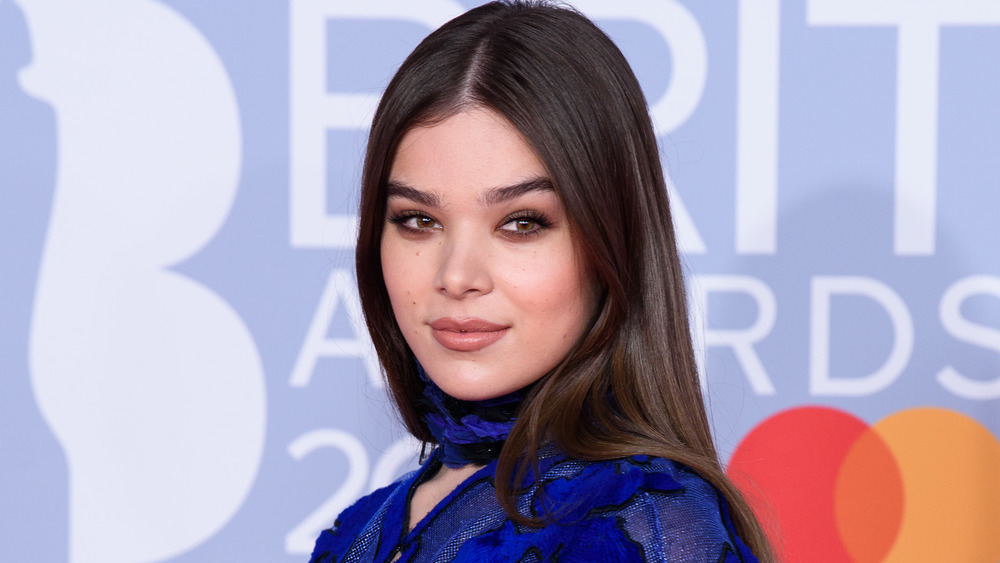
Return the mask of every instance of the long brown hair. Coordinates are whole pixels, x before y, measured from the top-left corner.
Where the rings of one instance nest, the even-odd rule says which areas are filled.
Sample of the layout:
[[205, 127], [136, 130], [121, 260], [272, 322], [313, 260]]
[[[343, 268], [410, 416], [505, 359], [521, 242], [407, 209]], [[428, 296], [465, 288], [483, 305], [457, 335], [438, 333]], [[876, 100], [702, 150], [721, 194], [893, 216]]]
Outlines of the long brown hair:
[[[731, 506], [738, 532], [762, 561], [772, 560], [769, 545], [754, 515], [722, 469], [709, 428], [690, 337], [683, 279], [657, 145], [643, 93], [625, 58], [611, 40], [586, 17], [570, 9], [534, 2], [509, 1], [486, 4], [455, 18], [426, 38], [403, 63], [384, 93], [373, 120], [363, 174], [356, 264], [360, 295], [368, 326], [405, 426], [421, 441], [434, 441], [412, 401], [422, 389], [411, 352], [396, 323], [382, 276], [380, 248], [386, 205], [386, 186], [399, 140], [412, 127], [440, 121], [466, 108], [485, 107], [500, 113], [516, 127], [542, 160], [566, 209], [576, 241], [601, 293], [592, 324], [566, 358], [532, 388], [498, 460], [497, 483], [517, 483], [543, 443], [553, 441], [565, 454], [580, 459], [609, 459], [638, 454], [659, 455], [689, 466], [722, 491]], [[514, 519], [513, 488], [497, 486], [499, 501]]]

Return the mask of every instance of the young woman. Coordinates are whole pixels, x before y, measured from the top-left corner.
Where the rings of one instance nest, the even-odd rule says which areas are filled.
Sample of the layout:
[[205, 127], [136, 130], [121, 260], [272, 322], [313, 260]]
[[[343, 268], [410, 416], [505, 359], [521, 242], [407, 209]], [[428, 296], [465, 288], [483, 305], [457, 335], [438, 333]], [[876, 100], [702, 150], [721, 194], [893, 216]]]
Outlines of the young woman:
[[505, 2], [481, 6], [449, 22], [426, 38], [401, 66], [383, 96], [372, 125], [363, 176], [356, 272], [366, 319], [401, 417], [416, 438], [436, 446], [420, 470], [354, 503], [317, 541], [313, 562], [374, 561], [767, 561], [772, 557], [760, 526], [721, 468], [709, 430], [690, 340], [683, 283], [658, 151], [643, 94], [620, 50], [593, 23], [574, 11], [545, 4]]

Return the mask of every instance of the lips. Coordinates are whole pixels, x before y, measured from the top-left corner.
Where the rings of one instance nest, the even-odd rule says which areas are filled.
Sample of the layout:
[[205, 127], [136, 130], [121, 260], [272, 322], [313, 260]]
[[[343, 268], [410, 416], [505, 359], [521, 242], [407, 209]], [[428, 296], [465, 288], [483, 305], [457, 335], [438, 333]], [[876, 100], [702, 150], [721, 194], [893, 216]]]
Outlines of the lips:
[[438, 343], [449, 350], [465, 352], [480, 350], [500, 340], [506, 333], [509, 326], [490, 322], [482, 319], [473, 318], [458, 320], [451, 318], [442, 318], [429, 323], [433, 336]]

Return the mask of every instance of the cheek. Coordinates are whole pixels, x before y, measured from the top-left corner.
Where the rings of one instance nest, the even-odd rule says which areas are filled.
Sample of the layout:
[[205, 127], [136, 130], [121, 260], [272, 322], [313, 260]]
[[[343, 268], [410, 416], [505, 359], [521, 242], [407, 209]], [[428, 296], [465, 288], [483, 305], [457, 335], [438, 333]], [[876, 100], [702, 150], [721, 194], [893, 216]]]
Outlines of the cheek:
[[389, 296], [394, 313], [401, 327], [405, 329], [408, 312], [412, 311], [417, 302], [418, 281], [416, 275], [421, 270], [415, 267], [412, 258], [408, 260], [395, 245], [383, 243], [381, 248], [382, 270], [384, 282]]
[[576, 260], [566, 256], [566, 252], [554, 255], [544, 256], [528, 265], [520, 264], [509, 278], [510, 287], [520, 303], [522, 309], [565, 318], [579, 316], [589, 309], [590, 303], [593, 299], [589, 284], [582, 269]]

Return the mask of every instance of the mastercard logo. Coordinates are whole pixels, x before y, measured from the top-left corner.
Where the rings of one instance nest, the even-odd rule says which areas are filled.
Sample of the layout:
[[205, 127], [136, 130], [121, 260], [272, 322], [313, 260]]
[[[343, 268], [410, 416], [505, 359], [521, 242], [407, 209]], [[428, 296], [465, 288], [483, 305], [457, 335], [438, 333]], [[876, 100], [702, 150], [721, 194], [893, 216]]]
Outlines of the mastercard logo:
[[732, 456], [727, 471], [765, 525], [782, 561], [797, 562], [911, 563], [922, 562], [997, 563], [1000, 559], [1000, 443], [990, 430], [968, 416], [943, 408], [918, 408], [899, 411], [871, 425], [846, 412], [826, 407], [804, 407], [783, 411], [763, 421], [746, 436]]

